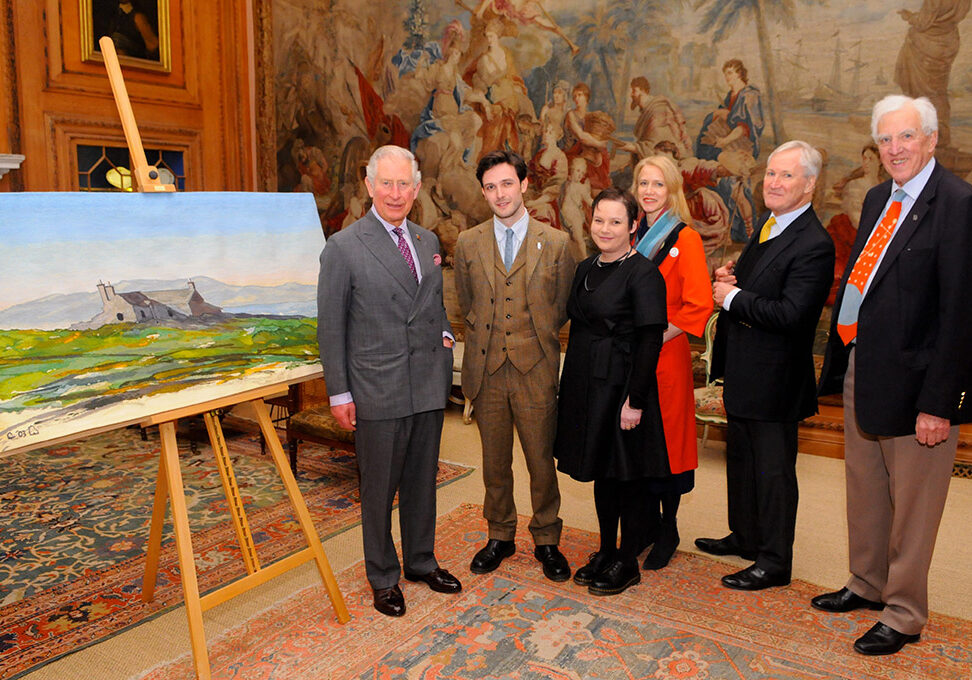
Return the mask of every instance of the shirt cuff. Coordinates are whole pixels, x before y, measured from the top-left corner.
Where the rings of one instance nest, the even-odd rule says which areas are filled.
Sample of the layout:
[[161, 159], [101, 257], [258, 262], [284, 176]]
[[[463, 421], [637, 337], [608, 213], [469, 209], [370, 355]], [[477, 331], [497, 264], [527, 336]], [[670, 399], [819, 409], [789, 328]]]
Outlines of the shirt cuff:
[[350, 403], [354, 400], [350, 391], [335, 395], [329, 396], [329, 404], [331, 407]]
[[723, 309], [729, 310], [732, 300], [741, 289], [737, 288], [733, 288], [726, 296], [722, 304]]

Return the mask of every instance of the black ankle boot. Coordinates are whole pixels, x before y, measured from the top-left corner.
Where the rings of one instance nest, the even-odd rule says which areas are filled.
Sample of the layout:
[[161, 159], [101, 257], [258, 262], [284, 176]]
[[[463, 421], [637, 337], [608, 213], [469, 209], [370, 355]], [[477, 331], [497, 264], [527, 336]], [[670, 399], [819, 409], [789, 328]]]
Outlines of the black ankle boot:
[[646, 570], [658, 570], [663, 568], [668, 565], [680, 541], [676, 525], [673, 520], [673, 523], [663, 522], [659, 535], [652, 548], [649, 552], [644, 561], [642, 567]]

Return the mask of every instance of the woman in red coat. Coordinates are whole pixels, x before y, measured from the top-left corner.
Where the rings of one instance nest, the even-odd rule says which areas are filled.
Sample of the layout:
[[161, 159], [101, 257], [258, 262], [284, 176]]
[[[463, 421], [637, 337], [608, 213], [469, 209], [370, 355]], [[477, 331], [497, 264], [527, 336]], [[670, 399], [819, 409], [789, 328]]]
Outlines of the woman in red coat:
[[641, 160], [635, 168], [632, 189], [644, 214], [637, 232], [637, 250], [657, 265], [665, 281], [668, 325], [657, 367], [657, 380], [670, 472], [669, 476], [648, 478], [646, 492], [648, 517], [660, 517], [652, 548], [642, 565], [646, 569], [660, 569], [668, 564], [679, 542], [676, 517], [680, 496], [694, 488], [694, 471], [698, 465], [693, 374], [687, 334], [701, 336], [714, 307], [707, 263], [701, 237], [690, 226], [691, 218], [682, 187], [682, 174], [672, 160], [666, 156], [653, 156]]

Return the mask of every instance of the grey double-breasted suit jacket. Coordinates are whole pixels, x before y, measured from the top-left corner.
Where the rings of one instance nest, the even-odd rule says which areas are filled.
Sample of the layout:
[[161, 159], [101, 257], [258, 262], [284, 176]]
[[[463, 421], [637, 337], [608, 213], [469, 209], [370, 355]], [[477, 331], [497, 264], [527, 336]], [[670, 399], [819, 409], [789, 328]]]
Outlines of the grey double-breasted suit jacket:
[[422, 281], [417, 284], [398, 248], [377, 218], [369, 211], [364, 217], [329, 238], [321, 255], [321, 269], [318, 290], [318, 340], [328, 393], [332, 395], [350, 392], [355, 404], [357, 417], [365, 419], [391, 419], [444, 408], [452, 379], [452, 350], [443, 346], [443, 331], [451, 331], [443, 303], [442, 267], [438, 263], [439, 243], [436, 235], [409, 221], [407, 226], [417, 253], [422, 275]]

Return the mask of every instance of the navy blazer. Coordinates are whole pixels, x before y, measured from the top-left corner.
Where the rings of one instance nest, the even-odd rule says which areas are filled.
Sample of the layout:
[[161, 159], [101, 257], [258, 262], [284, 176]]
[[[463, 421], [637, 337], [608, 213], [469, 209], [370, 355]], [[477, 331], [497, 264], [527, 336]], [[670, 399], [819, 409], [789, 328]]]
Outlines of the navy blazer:
[[[972, 261], [972, 187], [937, 163], [926, 185], [895, 234], [863, 300], [858, 321], [854, 403], [859, 426], [870, 435], [901, 436], [913, 434], [919, 411], [951, 420], [953, 424], [970, 422], [972, 395], [964, 396], [971, 386], [972, 352], [972, 289], [969, 271]], [[890, 197], [892, 183], [890, 179], [870, 190], [864, 201], [858, 234], [840, 285], [833, 312], [830, 336], [820, 386], [820, 394], [841, 392], [849, 351], [837, 335], [836, 324], [847, 279]]]
[[[724, 377], [723, 400], [728, 415], [736, 417], [774, 422], [795, 422], [816, 412], [816, 383], [812, 351], [816, 326], [832, 283], [835, 257], [834, 243], [810, 207], [768, 244], [762, 258], [736, 285], [741, 289], [730, 302], [730, 309], [719, 312], [713, 351], [712, 377]], [[760, 227], [756, 229], [738, 259], [742, 263], [758, 242]], [[767, 213], [760, 222], [760, 226], [769, 218]]]

